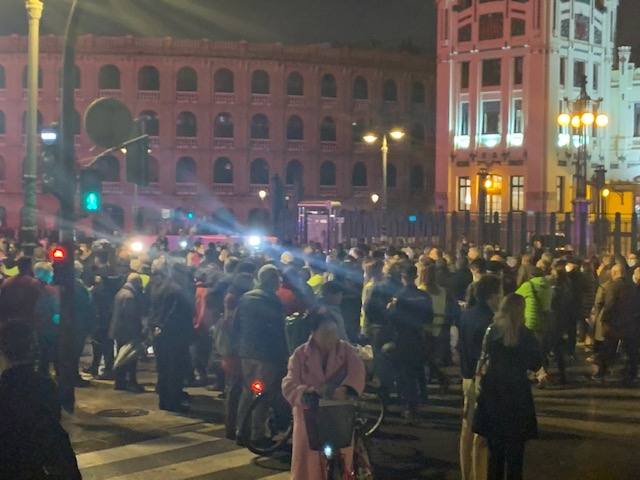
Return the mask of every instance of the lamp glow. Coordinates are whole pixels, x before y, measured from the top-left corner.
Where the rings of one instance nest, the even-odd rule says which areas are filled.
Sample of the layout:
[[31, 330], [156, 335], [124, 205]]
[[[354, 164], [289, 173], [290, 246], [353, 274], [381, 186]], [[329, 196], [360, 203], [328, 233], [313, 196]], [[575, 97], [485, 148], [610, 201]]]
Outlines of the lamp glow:
[[571, 120], [571, 123], [572, 127], [577, 129], [578, 128], [581, 126], [581, 117], [578, 115], [574, 115]]
[[367, 143], [371, 144], [376, 142], [378, 138], [374, 133], [369, 133], [363, 136], [363, 140]]
[[133, 241], [130, 247], [132, 252], [137, 253], [143, 252], [142, 251], [144, 247], [142, 242], [140, 241]]
[[606, 199], [610, 194], [610, 189], [606, 188], [604, 188], [601, 192], [602, 197]]
[[568, 126], [571, 122], [571, 117], [568, 113], [563, 113], [559, 115], [557, 120], [559, 125], [563, 127], [564, 127]]
[[371, 195], [371, 201], [375, 204], [379, 201], [379, 197], [380, 198], [378, 194], [375, 193]]
[[400, 140], [405, 136], [405, 132], [403, 130], [399, 129], [394, 129], [390, 131], [389, 135], [395, 140]]
[[257, 247], [260, 246], [261, 242], [261, 240], [260, 236], [256, 235], [252, 235], [248, 237], [248, 242], [249, 246], [253, 247]]
[[258, 196], [261, 200], [265, 200], [266, 196], [267, 198], [267, 192], [265, 190], [261, 190], [258, 192]]
[[493, 184], [492, 180], [489, 178], [487, 178], [484, 183], [484, 187], [488, 190], [492, 188]]
[[607, 126], [609, 122], [608, 116], [605, 114], [598, 114], [595, 120], [596, 126], [602, 128]]
[[582, 124], [589, 126], [593, 125], [593, 124], [595, 120], [595, 116], [592, 112], [587, 112], [582, 115], [581, 120]]

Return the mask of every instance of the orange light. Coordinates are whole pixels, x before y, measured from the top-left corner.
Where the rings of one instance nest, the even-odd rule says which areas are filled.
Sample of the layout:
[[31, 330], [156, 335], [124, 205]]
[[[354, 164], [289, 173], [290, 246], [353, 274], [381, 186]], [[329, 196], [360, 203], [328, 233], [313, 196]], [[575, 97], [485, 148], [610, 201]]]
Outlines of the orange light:
[[569, 125], [571, 121], [571, 117], [568, 113], [563, 113], [558, 116], [558, 124], [563, 127], [565, 127]]
[[257, 379], [252, 382], [250, 387], [252, 392], [256, 395], [260, 395], [264, 392], [264, 388], [265, 388], [264, 384], [261, 380]]
[[572, 117], [571, 122], [572, 127], [577, 129], [578, 128], [581, 126], [582, 122], [581, 117], [578, 115], [576, 115]]
[[65, 249], [61, 247], [56, 247], [51, 249], [49, 255], [51, 260], [55, 262], [60, 262], [66, 259], [67, 253]]

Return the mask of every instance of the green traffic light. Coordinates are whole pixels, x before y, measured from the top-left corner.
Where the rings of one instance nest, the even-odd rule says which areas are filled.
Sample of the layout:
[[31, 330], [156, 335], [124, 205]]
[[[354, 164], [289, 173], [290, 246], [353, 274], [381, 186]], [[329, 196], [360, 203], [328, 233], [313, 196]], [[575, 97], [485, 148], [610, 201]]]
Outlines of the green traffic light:
[[100, 210], [100, 197], [98, 193], [94, 192], [86, 192], [84, 199], [84, 206], [86, 211], [96, 211]]

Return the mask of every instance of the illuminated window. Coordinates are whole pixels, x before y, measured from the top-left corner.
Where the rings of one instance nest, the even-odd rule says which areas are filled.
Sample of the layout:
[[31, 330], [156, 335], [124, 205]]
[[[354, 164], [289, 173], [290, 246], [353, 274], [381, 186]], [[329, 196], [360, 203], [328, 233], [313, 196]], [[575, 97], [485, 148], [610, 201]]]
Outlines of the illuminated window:
[[510, 183], [510, 199], [511, 203], [510, 208], [513, 211], [524, 211], [524, 176], [511, 176]]
[[500, 126], [501, 122], [500, 109], [500, 101], [486, 101], [482, 103], [482, 134], [500, 134]]
[[458, 208], [459, 211], [466, 211], [470, 210], [471, 204], [471, 179], [467, 175], [462, 177], [458, 177], [458, 184], [457, 188], [458, 196], [457, 198]]

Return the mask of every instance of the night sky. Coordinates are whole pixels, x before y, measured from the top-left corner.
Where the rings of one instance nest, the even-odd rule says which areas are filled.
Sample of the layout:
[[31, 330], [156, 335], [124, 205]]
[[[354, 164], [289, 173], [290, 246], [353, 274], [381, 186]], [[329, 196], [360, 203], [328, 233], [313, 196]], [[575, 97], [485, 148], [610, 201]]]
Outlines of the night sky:
[[[380, 46], [393, 48], [410, 39], [412, 44], [427, 52], [433, 51], [435, 41], [434, 6], [433, 0], [82, 0], [91, 12], [82, 22], [83, 31], [106, 35], [129, 34], [151, 36], [168, 36], [225, 40], [245, 40], [257, 42], [310, 43], [346, 43], [364, 46]], [[640, 16], [640, 0], [621, 0], [619, 43], [634, 46], [636, 63], [640, 63], [640, 31], [637, 27], [637, 20]], [[12, 33], [26, 33], [26, 17], [23, 0], [0, 0], [0, 36]], [[62, 34], [70, 0], [45, 0], [45, 10], [42, 33]]]

